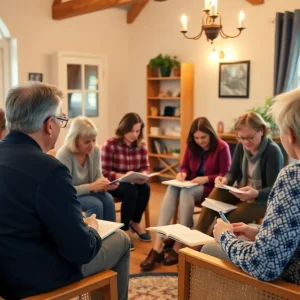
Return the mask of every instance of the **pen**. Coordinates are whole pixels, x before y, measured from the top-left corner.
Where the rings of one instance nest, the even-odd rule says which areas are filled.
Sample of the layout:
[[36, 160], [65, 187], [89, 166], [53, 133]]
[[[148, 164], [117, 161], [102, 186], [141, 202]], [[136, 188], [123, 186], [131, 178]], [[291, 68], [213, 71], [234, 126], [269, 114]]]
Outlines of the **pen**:
[[222, 220], [226, 223], [230, 223], [223, 212], [221, 211], [219, 211], [219, 214]]

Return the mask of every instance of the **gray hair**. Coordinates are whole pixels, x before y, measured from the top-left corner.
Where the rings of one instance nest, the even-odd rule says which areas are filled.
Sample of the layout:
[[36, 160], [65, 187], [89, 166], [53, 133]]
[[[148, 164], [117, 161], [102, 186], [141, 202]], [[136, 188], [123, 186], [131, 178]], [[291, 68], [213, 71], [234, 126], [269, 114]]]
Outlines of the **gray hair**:
[[48, 116], [55, 115], [63, 95], [59, 89], [51, 85], [38, 82], [27, 82], [29, 83], [22, 84], [9, 90], [6, 102], [6, 125], [8, 129], [28, 133], [33, 133], [38, 131], [43, 125]]
[[270, 109], [270, 113], [273, 117], [276, 123], [279, 127], [282, 132], [286, 132], [288, 129], [292, 130], [298, 142], [300, 141], [300, 89], [296, 89], [276, 96]]
[[96, 137], [98, 133], [97, 127], [96, 126], [92, 120], [87, 117], [83, 116], [79, 116], [74, 119], [66, 136], [64, 144], [71, 152], [75, 153], [77, 149], [76, 142], [79, 137], [88, 138], [92, 137]]

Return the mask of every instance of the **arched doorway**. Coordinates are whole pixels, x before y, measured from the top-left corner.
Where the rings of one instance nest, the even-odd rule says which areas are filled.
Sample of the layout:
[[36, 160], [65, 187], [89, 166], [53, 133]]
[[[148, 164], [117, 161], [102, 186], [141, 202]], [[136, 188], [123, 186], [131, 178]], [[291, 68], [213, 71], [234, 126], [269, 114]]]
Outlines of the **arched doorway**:
[[4, 107], [5, 98], [9, 88], [18, 84], [18, 73], [17, 52], [17, 42], [15, 38], [11, 37], [10, 33], [7, 27], [0, 17], [0, 107]]

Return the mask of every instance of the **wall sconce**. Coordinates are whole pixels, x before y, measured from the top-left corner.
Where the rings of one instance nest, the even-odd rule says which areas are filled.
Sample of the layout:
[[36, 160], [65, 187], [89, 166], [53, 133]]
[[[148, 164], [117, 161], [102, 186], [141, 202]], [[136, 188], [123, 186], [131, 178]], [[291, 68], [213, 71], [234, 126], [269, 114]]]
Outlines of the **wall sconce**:
[[215, 48], [213, 48], [212, 52], [210, 54], [210, 59], [215, 61], [221, 59], [223, 59], [225, 56], [225, 52], [223, 50], [219, 50]]

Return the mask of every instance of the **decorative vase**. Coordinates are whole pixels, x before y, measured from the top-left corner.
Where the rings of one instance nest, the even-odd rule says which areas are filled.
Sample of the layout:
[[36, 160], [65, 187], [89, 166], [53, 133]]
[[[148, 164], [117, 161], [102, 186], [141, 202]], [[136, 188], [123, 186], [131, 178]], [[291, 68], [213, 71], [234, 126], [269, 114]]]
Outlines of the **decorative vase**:
[[162, 77], [169, 77], [171, 73], [171, 68], [167, 67], [160, 67], [161, 78]]

